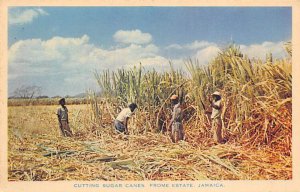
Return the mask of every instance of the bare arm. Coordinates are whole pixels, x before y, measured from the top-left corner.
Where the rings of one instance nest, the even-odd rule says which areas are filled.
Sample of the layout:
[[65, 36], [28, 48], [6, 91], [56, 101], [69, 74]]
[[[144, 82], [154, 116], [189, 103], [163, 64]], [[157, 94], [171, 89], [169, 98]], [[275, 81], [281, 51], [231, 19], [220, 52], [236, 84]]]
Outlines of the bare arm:
[[125, 130], [125, 134], [128, 134], [128, 123], [129, 117], [126, 117], [124, 122]]
[[57, 115], [60, 126], [62, 125], [61, 120], [60, 111], [58, 109], [57, 114]]
[[172, 125], [174, 121], [174, 118], [172, 118], [169, 125], [168, 129], [170, 130]]
[[67, 119], [66, 120], [69, 125], [68, 111], [67, 107], [65, 106], [66, 113], [67, 115]]
[[211, 106], [214, 108], [219, 110], [220, 108], [221, 110], [221, 105], [219, 106], [212, 103]]
[[[209, 98], [210, 104], [211, 102], [211, 107], [216, 109], [219, 110], [223, 107], [222, 106], [221, 100], [218, 100], [216, 101], [211, 98]], [[215, 102], [218, 102], [219, 105], [215, 105]]]

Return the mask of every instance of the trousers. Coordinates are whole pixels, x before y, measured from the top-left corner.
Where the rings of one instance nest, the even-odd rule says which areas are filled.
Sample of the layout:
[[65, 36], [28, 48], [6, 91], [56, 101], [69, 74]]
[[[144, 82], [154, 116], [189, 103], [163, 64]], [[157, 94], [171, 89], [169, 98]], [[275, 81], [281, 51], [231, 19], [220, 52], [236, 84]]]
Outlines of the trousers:
[[172, 131], [171, 129], [172, 136], [172, 140], [173, 142], [177, 142], [179, 140], [183, 140], [184, 138], [184, 134], [183, 127], [182, 123], [178, 122], [174, 122], [172, 125]]
[[114, 121], [115, 129], [120, 132], [125, 132], [125, 125], [121, 122], [117, 120]]
[[61, 131], [61, 135], [65, 137], [69, 137], [73, 135], [68, 123], [66, 120], [61, 120], [60, 131]]
[[222, 138], [222, 122], [221, 117], [217, 117], [217, 118], [212, 119], [212, 124], [213, 138], [215, 142], [221, 143], [223, 139]]

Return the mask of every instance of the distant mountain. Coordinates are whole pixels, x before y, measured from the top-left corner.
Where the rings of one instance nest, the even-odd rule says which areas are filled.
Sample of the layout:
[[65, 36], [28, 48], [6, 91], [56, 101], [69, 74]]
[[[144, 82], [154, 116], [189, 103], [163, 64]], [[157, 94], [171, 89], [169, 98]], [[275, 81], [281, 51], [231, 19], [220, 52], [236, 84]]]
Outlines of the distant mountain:
[[[78, 94], [70, 97], [75, 98], [85, 98], [87, 95], [87, 93], [80, 93]], [[102, 94], [99, 92], [97, 92], [96, 95], [99, 96]]]
[[82, 98], [86, 97], [87, 94], [85, 93], [80, 93], [71, 97], [76, 98]]

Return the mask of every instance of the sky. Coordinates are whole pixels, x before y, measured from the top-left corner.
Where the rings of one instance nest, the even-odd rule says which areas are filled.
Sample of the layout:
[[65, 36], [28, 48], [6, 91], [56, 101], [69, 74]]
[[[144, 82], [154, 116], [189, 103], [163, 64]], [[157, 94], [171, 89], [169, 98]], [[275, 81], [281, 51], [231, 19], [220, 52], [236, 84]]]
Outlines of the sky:
[[283, 46], [285, 42], [292, 40], [292, 11], [290, 7], [10, 7], [8, 13], [8, 91], [11, 96], [14, 90], [23, 85], [34, 85], [42, 87], [42, 95], [55, 96], [75, 95], [84, 92], [89, 89], [100, 91], [93, 74], [94, 70], [101, 71], [107, 69], [114, 70], [121, 68], [129, 68], [141, 63], [147, 69], [155, 69], [159, 71], [169, 70], [169, 61], [173, 63], [175, 68], [184, 68], [184, 61], [189, 58], [198, 60], [200, 64], [206, 65], [217, 55], [221, 48], [233, 41], [239, 46], [242, 52], [252, 58], [259, 58], [264, 59], [266, 54], [271, 52], [275, 58], [282, 58], [286, 56]]

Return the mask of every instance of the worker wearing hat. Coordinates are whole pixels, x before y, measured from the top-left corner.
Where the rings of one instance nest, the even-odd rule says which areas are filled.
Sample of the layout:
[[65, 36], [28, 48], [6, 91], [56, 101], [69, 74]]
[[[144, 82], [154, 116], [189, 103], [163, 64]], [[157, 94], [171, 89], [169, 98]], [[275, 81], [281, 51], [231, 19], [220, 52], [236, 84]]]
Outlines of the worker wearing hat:
[[176, 95], [172, 95], [170, 99], [172, 104], [173, 105], [174, 105], [172, 113], [172, 118], [169, 125], [169, 131], [171, 128], [171, 136], [172, 142], [176, 143], [180, 140], [183, 140], [184, 138], [184, 132], [182, 122], [182, 111], [181, 106], [179, 101], [179, 97]]
[[211, 118], [212, 120], [212, 125], [213, 137], [215, 141], [215, 142], [220, 143], [224, 143], [224, 141], [222, 137], [222, 128], [221, 111], [222, 107], [221, 100], [221, 93], [217, 91], [216, 91], [211, 95], [212, 97], [212, 99], [210, 99], [212, 110]]

